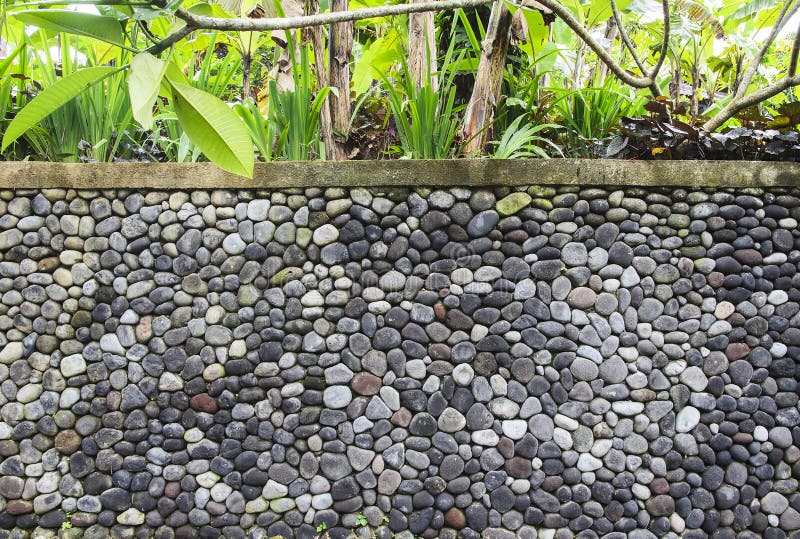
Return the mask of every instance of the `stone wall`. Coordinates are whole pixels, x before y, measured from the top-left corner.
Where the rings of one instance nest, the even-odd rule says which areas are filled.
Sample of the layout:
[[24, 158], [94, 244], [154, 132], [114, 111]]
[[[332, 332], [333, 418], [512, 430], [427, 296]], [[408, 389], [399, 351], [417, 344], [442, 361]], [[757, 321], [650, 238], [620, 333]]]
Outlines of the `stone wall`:
[[29, 190], [0, 191], [0, 537], [267, 537], [358, 536], [489, 537], [655, 536], [784, 537], [800, 530], [800, 413], [797, 400], [800, 351], [800, 192], [795, 188], [763, 190], [525, 187], [486, 189], [307, 189], [173, 192]]

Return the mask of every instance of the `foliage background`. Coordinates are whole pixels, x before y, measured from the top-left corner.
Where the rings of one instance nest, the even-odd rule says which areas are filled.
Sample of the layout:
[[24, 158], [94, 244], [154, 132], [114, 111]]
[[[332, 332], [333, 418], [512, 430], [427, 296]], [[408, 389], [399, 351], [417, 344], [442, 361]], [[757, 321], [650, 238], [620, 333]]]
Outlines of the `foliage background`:
[[[175, 15], [178, 9], [197, 15], [254, 18], [331, 11], [332, 5], [262, 4], [256, 0], [178, 1], [168, 4], [115, 0], [62, 3], [58, 0], [3, 2], [0, 17], [0, 129], [3, 135], [2, 158], [62, 161], [212, 161], [230, 171], [249, 176], [256, 160], [345, 158], [352, 159], [484, 157], [512, 158], [576, 156], [585, 157], [799, 159], [797, 88], [792, 85], [734, 115], [711, 133], [701, 127], [735, 99], [738, 93], [751, 92], [795, 75], [797, 16], [772, 37], [770, 33], [783, 15], [797, 9], [792, 0], [674, 0], [669, 6], [669, 31], [664, 66], [656, 77], [657, 99], [648, 88], [635, 88], [615, 77], [575, 30], [544, 5], [530, 0], [443, 11], [430, 16], [434, 34], [422, 77], [414, 74], [414, 48], [419, 49], [408, 14], [350, 22], [354, 40], [346, 62], [349, 87], [337, 88], [328, 84], [334, 26], [319, 26], [316, 31], [230, 32], [197, 29], [164, 48], [164, 39], [181, 32], [187, 23]], [[609, 0], [565, 0], [560, 3], [628, 74], [643, 71], [638, 64], [653, 65], [661, 53], [665, 29], [658, 0], [618, 0], [615, 5], [633, 48], [626, 48]], [[486, 119], [476, 129], [464, 122], [475, 92], [494, 10], [508, 9], [511, 20], [499, 83]], [[389, 4], [385, 0], [353, 0], [343, 5], [350, 10]], [[331, 118], [333, 101], [346, 104], [347, 118]], [[747, 72], [752, 58], [758, 60], [750, 81]], [[771, 45], [761, 58], [758, 51], [765, 42]], [[337, 144], [342, 155], [330, 155]]]

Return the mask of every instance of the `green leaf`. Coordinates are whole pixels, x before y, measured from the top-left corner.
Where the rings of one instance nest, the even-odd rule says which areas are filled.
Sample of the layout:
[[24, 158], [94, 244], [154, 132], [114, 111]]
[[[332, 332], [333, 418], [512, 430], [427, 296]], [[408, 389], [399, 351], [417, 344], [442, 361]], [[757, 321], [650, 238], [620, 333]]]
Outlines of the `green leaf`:
[[170, 80], [173, 93], [173, 104], [179, 123], [191, 141], [213, 162], [221, 168], [243, 176], [252, 177], [254, 165], [254, 153], [252, 141], [247, 128], [234, 111], [221, 100], [210, 94], [191, 86]]
[[141, 52], [132, 59], [128, 81], [128, 85], [133, 117], [146, 129], [152, 129], [153, 118], [152, 113], [153, 106], [158, 94], [162, 79], [167, 68], [168, 63], [146, 52]]
[[759, 14], [779, 7], [784, 2], [781, 0], [726, 0], [719, 11], [720, 15], [724, 17], [726, 21], [741, 21], [752, 17]]
[[101, 66], [87, 68], [76, 71], [58, 81], [41, 92], [20, 111], [9, 125], [4, 135], [0, 151], [4, 150], [13, 142], [43, 119], [58, 109], [90, 87], [115, 73], [119, 72], [123, 68], [115, 67]]
[[583, 7], [580, 2], [580, 0], [562, 0], [561, 2], [566, 8], [570, 10], [577, 20], [583, 25], [585, 21], [585, 16]]
[[17, 47], [4, 59], [0, 63], [0, 78], [5, 77], [8, 70], [12, 65], [15, 59], [26, 46], [24, 44]]
[[[609, 0], [591, 0], [591, 1], [586, 11], [586, 28], [593, 28], [605, 22], [613, 17], [613, 13], [611, 8], [611, 4]], [[620, 12], [626, 9], [631, 4], [632, 0], [617, 0], [617, 7]]]
[[373, 80], [377, 80], [376, 72], [388, 72], [394, 64], [403, 58], [402, 38], [397, 30], [392, 29], [383, 36], [377, 39], [363, 51], [362, 55], [355, 64], [352, 77], [352, 87], [356, 95], [360, 95], [368, 90]]
[[39, 27], [39, 28], [55, 32], [62, 32], [85, 36], [93, 38], [120, 46], [124, 46], [124, 39], [120, 22], [112, 17], [88, 13], [53, 9], [54, 10], [35, 10], [15, 13], [13, 16], [25, 24]]
[[195, 15], [222, 18], [230, 18], [232, 15], [217, 3], [208, 4], [210, 3], [197, 3], [188, 8], [188, 11]]

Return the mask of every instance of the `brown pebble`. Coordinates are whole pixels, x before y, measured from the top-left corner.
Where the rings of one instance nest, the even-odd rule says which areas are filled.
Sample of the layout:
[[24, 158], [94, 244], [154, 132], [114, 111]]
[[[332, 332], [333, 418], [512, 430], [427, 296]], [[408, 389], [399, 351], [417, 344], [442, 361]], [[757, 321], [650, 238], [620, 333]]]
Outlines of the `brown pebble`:
[[733, 361], [744, 358], [748, 355], [750, 351], [750, 347], [745, 343], [730, 343], [726, 349], [725, 354], [729, 361]]
[[532, 465], [530, 459], [519, 457], [514, 457], [505, 461], [505, 469], [509, 476], [517, 478], [529, 478], [532, 472]]
[[202, 412], [213, 413], [217, 412], [218, 408], [216, 400], [207, 393], [201, 393], [193, 396], [190, 400], [190, 406], [193, 410]]
[[74, 452], [78, 450], [81, 444], [81, 438], [76, 431], [69, 429], [68, 430], [64, 430], [58, 433], [55, 438], [55, 448], [61, 453], [67, 455], [73, 454]]
[[8, 514], [13, 515], [20, 515], [27, 514], [33, 512], [33, 504], [31, 501], [21, 500], [12, 500], [7, 503], [5, 510]]
[[410, 423], [412, 417], [410, 411], [405, 408], [401, 408], [401, 409], [394, 413], [391, 418], [392, 423], [401, 427], [407, 427]]
[[444, 516], [445, 524], [449, 527], [457, 529], [463, 529], [466, 525], [466, 518], [464, 514], [459, 508], [453, 507], [446, 512]]
[[361, 395], [374, 395], [378, 393], [381, 387], [382, 383], [380, 378], [372, 374], [366, 373], [360, 373], [354, 377], [351, 383], [352, 390]]

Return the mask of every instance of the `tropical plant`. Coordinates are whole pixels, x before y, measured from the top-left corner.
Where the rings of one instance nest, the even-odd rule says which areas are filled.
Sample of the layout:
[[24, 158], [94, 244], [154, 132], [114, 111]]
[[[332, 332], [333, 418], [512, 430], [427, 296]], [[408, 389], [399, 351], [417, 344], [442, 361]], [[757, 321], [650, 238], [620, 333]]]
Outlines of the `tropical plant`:
[[261, 158], [265, 161], [270, 161], [273, 157], [273, 145], [275, 141], [275, 129], [274, 124], [269, 118], [264, 116], [253, 98], [248, 98], [241, 104], [234, 105], [234, 109], [245, 124], [256, 147]]
[[543, 158], [549, 158], [550, 154], [542, 147], [549, 147], [554, 154], [563, 156], [562, 150], [549, 139], [537, 134], [548, 129], [557, 129], [562, 126], [551, 124], [520, 124], [526, 118], [519, 116], [507, 127], [499, 141], [493, 142], [494, 150], [492, 157], [496, 159], [514, 159], [538, 157]]
[[[275, 80], [269, 81], [270, 109], [270, 120], [274, 123], [278, 137], [276, 153], [290, 160], [306, 160], [316, 157], [325, 158], [325, 149], [321, 141], [319, 131], [321, 112], [327, 96], [332, 91], [331, 87], [320, 88], [315, 97], [312, 92], [312, 78], [308, 44], [300, 46], [300, 61], [293, 64], [292, 74], [294, 83], [292, 89], [280, 91]], [[287, 31], [287, 40], [293, 49], [294, 39]]]
[[[393, 84], [385, 74], [381, 75], [389, 95], [392, 117], [396, 126], [400, 143], [400, 153], [405, 157], [415, 159], [445, 159], [453, 157], [454, 146], [459, 125], [456, 115], [454, 78], [456, 73], [455, 69], [446, 69], [440, 73], [438, 91], [433, 88], [433, 74], [429, 70], [419, 86], [409, 74], [407, 64], [402, 62], [402, 81], [398, 84]], [[450, 66], [453, 52], [452, 48], [447, 52], [443, 65]], [[455, 64], [464, 56], [460, 55]]]
[[582, 153], [582, 142], [602, 138], [616, 128], [622, 116], [637, 116], [645, 112], [643, 107], [647, 100], [644, 96], [636, 96], [622, 88], [617, 88], [612, 79], [607, 79], [604, 86], [585, 88], [569, 91], [551, 88], [556, 97], [553, 103], [553, 108], [558, 114], [558, 120], [565, 128], [566, 146]]
[[[785, 29], [800, 11], [800, 0], [539, 0], [535, 2], [474, 0], [398, 3], [375, 0], [279, 0], [82, 0], [5, 0], [0, 11], [0, 152], [4, 158], [107, 161], [125, 159], [195, 161], [207, 159], [236, 174], [252, 175], [256, 152], [261, 160], [371, 157], [392, 146], [392, 157], [437, 158], [484, 155], [522, 157], [558, 154], [548, 140], [569, 155], [594, 155], [596, 147], [625, 133], [631, 116], [688, 131], [681, 123], [705, 133], [742, 127], [777, 148], [776, 140], [755, 132], [773, 128], [788, 136], [798, 128], [786, 106], [798, 101], [800, 36]], [[618, 142], [602, 155], [623, 155]], [[658, 156], [686, 154], [672, 147]], [[720, 155], [713, 143], [702, 152]], [[438, 11], [438, 15], [410, 15], [422, 11]], [[669, 134], [656, 130], [658, 144]], [[671, 103], [661, 118], [665, 98]]]

